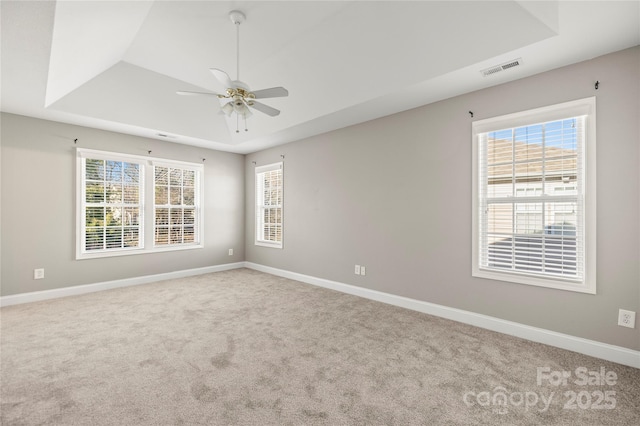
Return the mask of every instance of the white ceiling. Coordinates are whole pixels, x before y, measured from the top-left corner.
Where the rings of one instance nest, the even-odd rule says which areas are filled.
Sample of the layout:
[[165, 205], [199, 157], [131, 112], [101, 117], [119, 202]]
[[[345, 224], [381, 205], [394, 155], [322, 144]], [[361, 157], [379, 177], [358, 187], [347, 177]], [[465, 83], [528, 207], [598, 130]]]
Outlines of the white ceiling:
[[[640, 44], [640, 1], [404, 1], [33, 1], [1, 1], [1, 111], [232, 152], [247, 153], [384, 116], [471, 91], [499, 84]], [[240, 28], [240, 76], [253, 90], [284, 85], [291, 96], [262, 101], [283, 111], [277, 118], [255, 112], [248, 122], [249, 131], [236, 134], [236, 123], [219, 114], [220, 102], [214, 98], [175, 95], [177, 90], [224, 92], [208, 68], [221, 68], [236, 78], [236, 31], [227, 14], [237, 8], [248, 17]], [[521, 57], [523, 65], [483, 78], [480, 70]]]

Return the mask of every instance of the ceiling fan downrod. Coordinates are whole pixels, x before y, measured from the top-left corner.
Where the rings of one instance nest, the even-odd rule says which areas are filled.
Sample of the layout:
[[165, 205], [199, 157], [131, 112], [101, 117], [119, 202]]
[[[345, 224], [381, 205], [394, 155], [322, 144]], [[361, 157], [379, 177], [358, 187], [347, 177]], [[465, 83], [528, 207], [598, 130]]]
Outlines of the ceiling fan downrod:
[[237, 10], [232, 10], [234, 11], [229, 12], [229, 16], [232, 22], [236, 27], [236, 55], [237, 61], [236, 65], [237, 67], [236, 80], [240, 81], [240, 24], [246, 20], [246, 16], [241, 12]]

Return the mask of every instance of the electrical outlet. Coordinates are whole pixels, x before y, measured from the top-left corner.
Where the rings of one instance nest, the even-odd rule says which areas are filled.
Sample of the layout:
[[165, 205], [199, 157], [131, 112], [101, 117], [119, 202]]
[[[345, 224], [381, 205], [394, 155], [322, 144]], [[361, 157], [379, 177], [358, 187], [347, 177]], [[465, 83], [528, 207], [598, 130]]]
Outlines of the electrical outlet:
[[233, 255], [233, 249], [231, 248], [229, 249], [228, 250], [228, 255], [231, 256]]
[[356, 275], [360, 275], [361, 271], [361, 269], [360, 265], [355, 265], [355, 273]]
[[43, 279], [44, 279], [44, 268], [37, 268], [39, 269], [34, 269], [34, 280]]
[[618, 324], [620, 326], [632, 328], [635, 328], [635, 317], [636, 313], [633, 311], [629, 311], [621, 309], [619, 309]]
[[365, 266], [361, 266], [360, 269], [360, 275], [365, 276], [366, 274], [366, 270]]

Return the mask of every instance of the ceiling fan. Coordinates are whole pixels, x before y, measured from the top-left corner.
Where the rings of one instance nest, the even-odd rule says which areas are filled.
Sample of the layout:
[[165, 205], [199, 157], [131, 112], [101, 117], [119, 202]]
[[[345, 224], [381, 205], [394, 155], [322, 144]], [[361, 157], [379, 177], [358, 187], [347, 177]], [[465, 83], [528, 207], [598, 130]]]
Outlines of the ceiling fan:
[[237, 51], [237, 71], [236, 80], [232, 81], [228, 74], [220, 69], [213, 68], [209, 69], [222, 85], [227, 88], [225, 94], [221, 94], [210, 92], [178, 91], [179, 95], [213, 96], [219, 99], [229, 99], [221, 108], [221, 113], [226, 114], [229, 118], [234, 112], [236, 115], [236, 133], [239, 133], [238, 124], [241, 116], [245, 124], [245, 131], [248, 131], [246, 124], [246, 119], [252, 115], [250, 107], [256, 110], [273, 117], [279, 115], [280, 111], [274, 108], [259, 102], [255, 99], [260, 99], [282, 97], [288, 96], [288, 91], [283, 87], [276, 87], [252, 91], [248, 85], [240, 80], [239, 28], [241, 23], [245, 21], [246, 17], [242, 12], [235, 10], [229, 12], [229, 17], [236, 27]]

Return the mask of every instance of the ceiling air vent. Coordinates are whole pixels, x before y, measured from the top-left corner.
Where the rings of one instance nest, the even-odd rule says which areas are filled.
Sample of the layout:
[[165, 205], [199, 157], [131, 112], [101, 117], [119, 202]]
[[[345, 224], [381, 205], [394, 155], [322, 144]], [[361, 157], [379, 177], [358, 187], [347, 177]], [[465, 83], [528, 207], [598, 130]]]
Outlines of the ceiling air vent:
[[170, 138], [175, 139], [176, 137], [176, 136], [165, 133], [157, 133], [157, 136], [165, 138]]
[[499, 65], [493, 66], [480, 71], [484, 77], [498, 73], [508, 69], [516, 67], [522, 64], [522, 59], [518, 58]]

